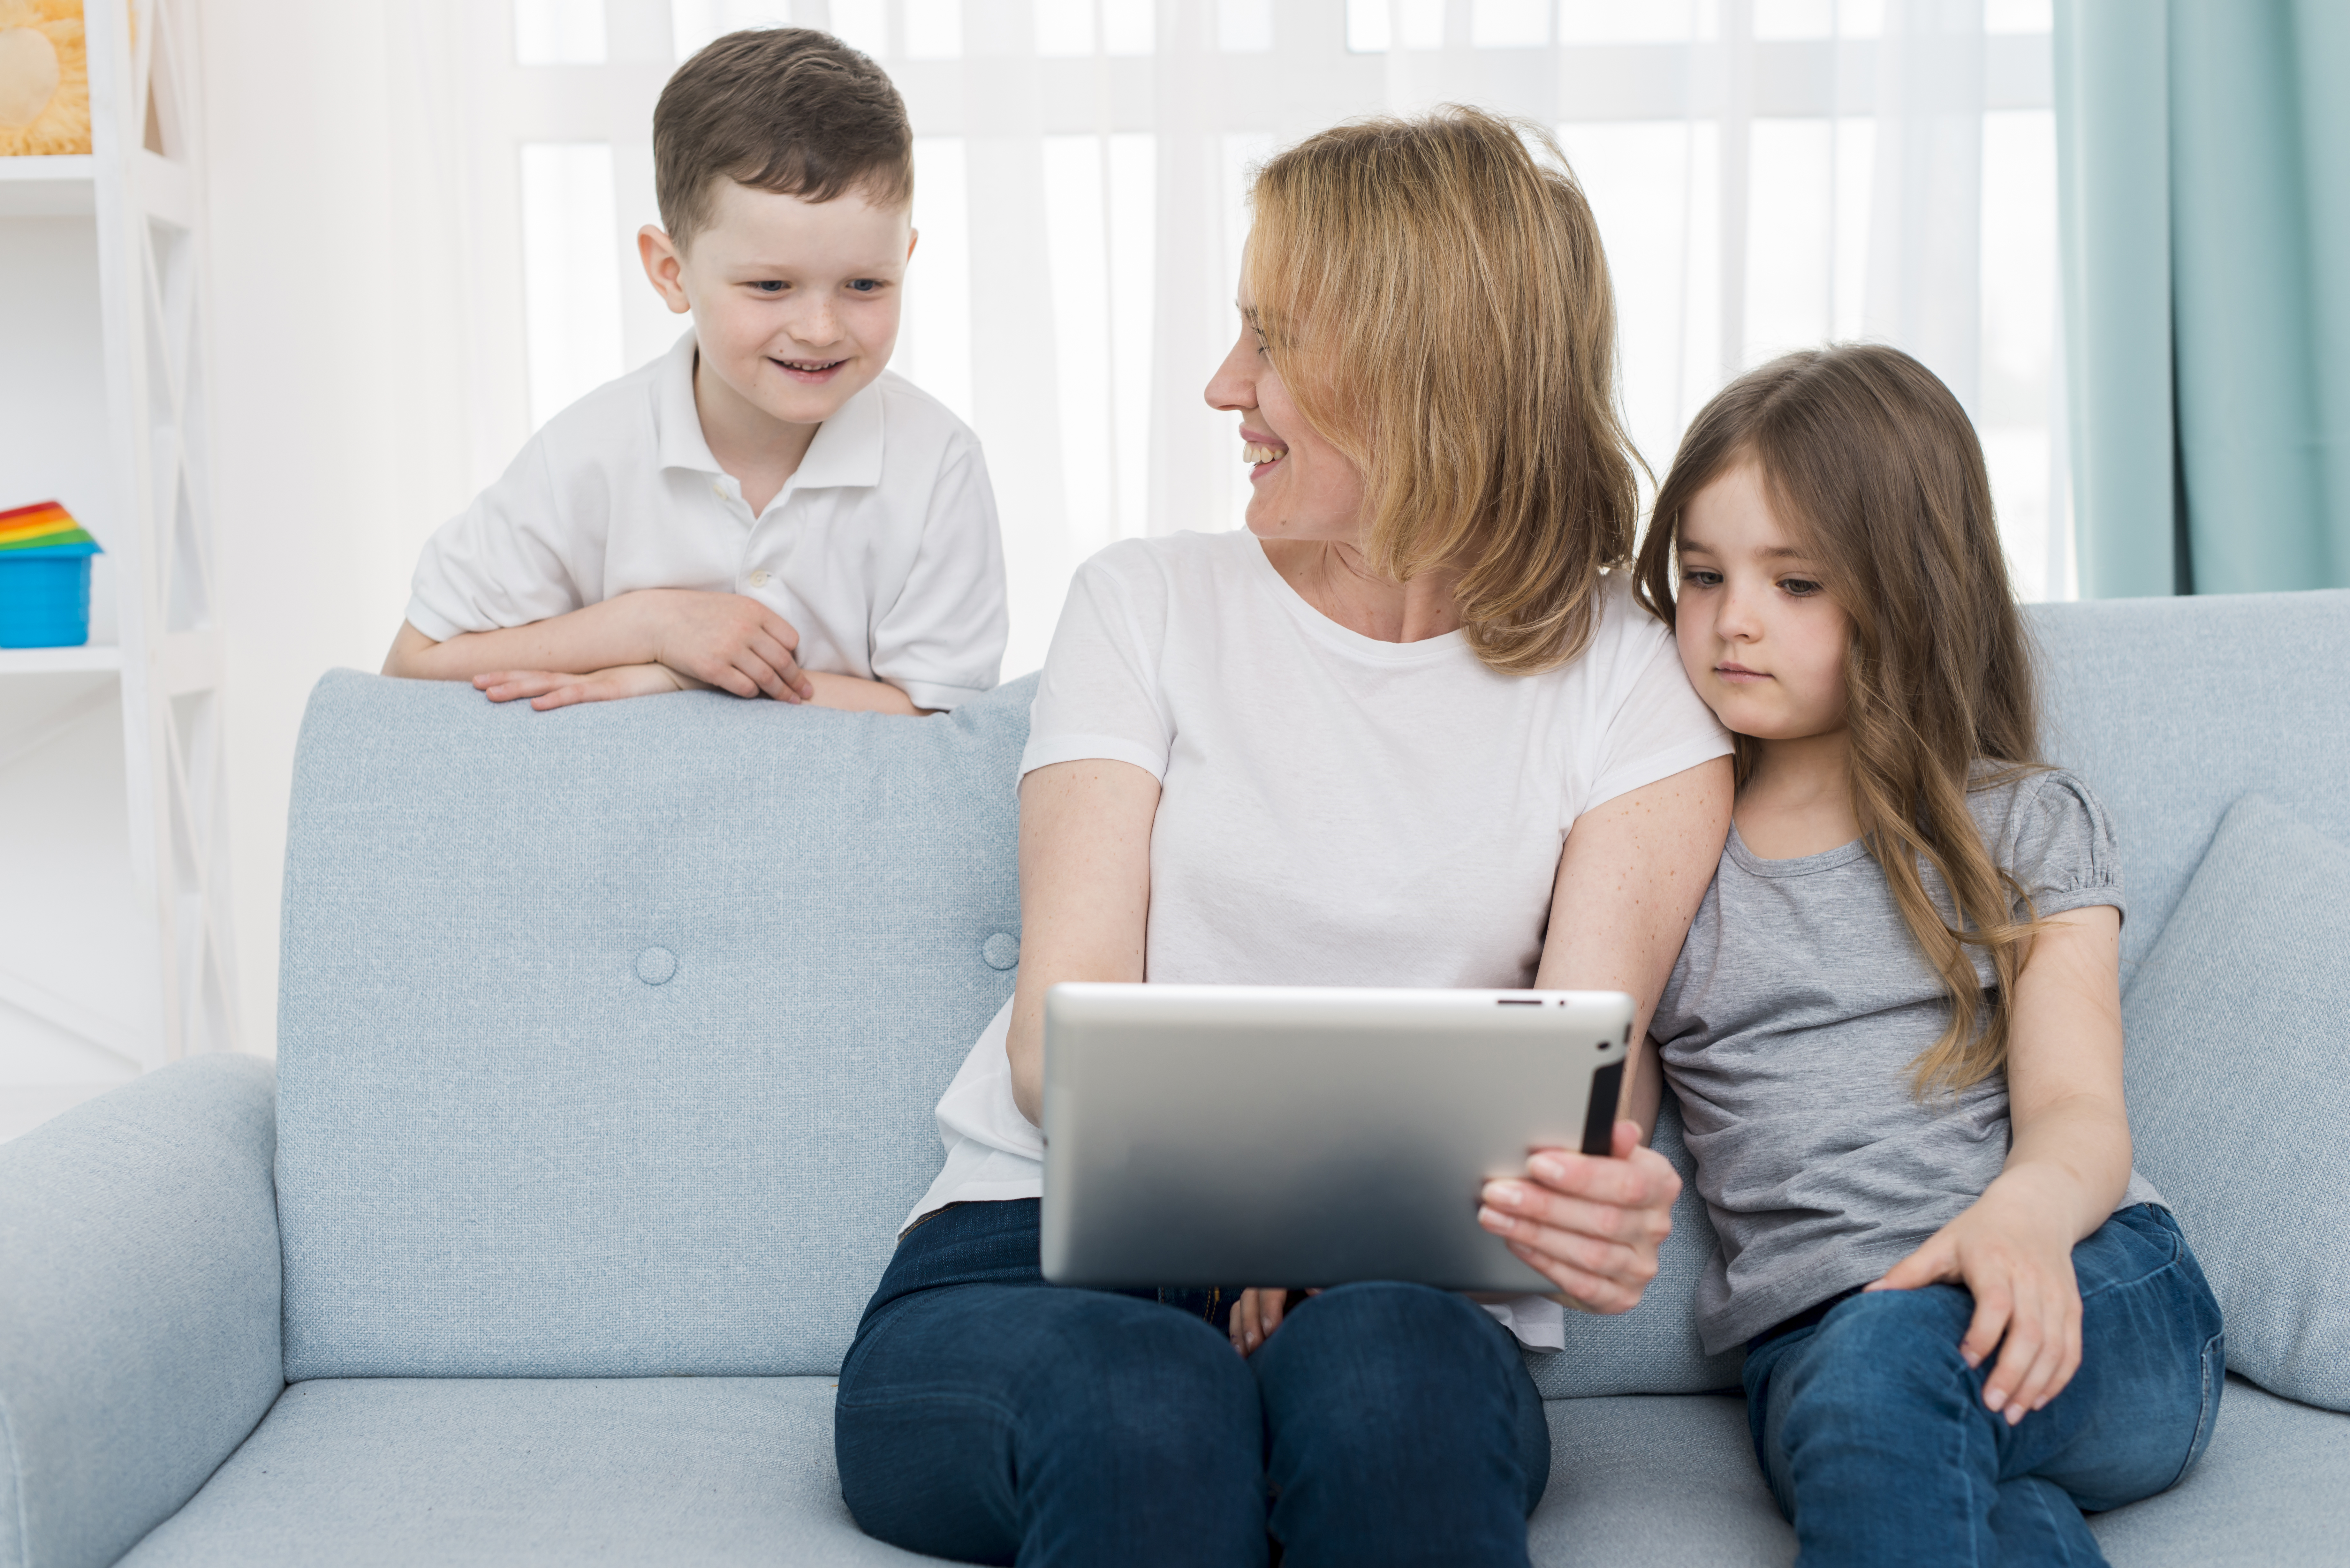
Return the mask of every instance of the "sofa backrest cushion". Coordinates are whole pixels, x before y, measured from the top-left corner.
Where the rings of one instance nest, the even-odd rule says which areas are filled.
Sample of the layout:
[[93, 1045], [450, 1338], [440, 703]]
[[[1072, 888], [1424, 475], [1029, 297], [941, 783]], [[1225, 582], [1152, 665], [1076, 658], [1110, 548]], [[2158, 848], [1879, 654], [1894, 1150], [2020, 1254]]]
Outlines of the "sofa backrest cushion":
[[2341, 1130], [2350, 1124], [2350, 847], [2324, 837], [2264, 799], [2251, 795], [2231, 809], [2126, 999], [2128, 1095], [2137, 1164], [2171, 1204], [2223, 1308], [2230, 1368], [2291, 1399], [2350, 1411], [2350, 1141]]
[[2102, 601], [2032, 607], [2046, 703], [2043, 741], [2051, 759], [2085, 777], [2111, 811], [2119, 839], [2129, 913], [2121, 936], [2126, 985], [2151, 950], [2227, 810], [2246, 794], [2261, 794], [2336, 841], [2350, 842], [2350, 722], [2345, 722], [2341, 671], [2350, 665], [2350, 589], [2295, 593]]
[[688, 693], [540, 712], [488, 703], [468, 687], [336, 672], [313, 693], [296, 759], [283, 919], [278, 1157], [287, 1377], [825, 1374], [836, 1369], [906, 1212], [934, 1175], [941, 1154], [931, 1108], [974, 1037], [1009, 993], [1017, 950], [1015, 769], [1034, 682], [1016, 681], [949, 716], [910, 722]]
[[1652, 1145], [1679, 1173], [1684, 1185], [1671, 1213], [1672, 1231], [1659, 1251], [1659, 1271], [1632, 1311], [1614, 1317], [1567, 1313], [1562, 1350], [1525, 1353], [1524, 1360], [1544, 1397], [1696, 1393], [1740, 1386], [1743, 1348], [1708, 1357], [1703, 1351], [1696, 1326], [1696, 1297], [1700, 1278], [1717, 1251], [1716, 1232], [1695, 1183], [1695, 1166], [1684, 1142], [1679, 1101], [1669, 1085], [1662, 1092]]

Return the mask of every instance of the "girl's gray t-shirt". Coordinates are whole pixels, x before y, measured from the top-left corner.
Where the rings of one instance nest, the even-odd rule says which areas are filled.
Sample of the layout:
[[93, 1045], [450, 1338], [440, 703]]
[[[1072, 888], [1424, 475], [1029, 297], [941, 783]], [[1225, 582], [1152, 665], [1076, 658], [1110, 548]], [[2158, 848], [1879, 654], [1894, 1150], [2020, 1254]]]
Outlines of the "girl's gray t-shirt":
[[[1698, 1323], [1706, 1353], [1719, 1354], [1835, 1294], [1876, 1279], [1977, 1199], [2002, 1168], [2011, 1143], [2006, 1078], [2000, 1073], [1956, 1095], [1912, 1096], [1909, 1064], [1939, 1037], [1949, 1014], [1948, 993], [1907, 927], [1876, 862], [1858, 842], [1798, 859], [1767, 860], [1753, 855], [1732, 827], [1717, 875], [1695, 919], [1650, 1028], [1683, 1112], [1686, 1139], [1721, 1246], [1699, 1287]], [[2101, 904], [2126, 910], [2115, 839], [2104, 807], [2078, 778], [2058, 770], [1975, 789], [1969, 803], [1994, 859], [2022, 886], [2040, 917]], [[1926, 889], [1949, 919], [1953, 906], [1939, 875], [1921, 867]], [[2121, 1207], [2162, 1199], [2135, 1170]], [[1986, 990], [1996, 978], [1987, 955], [1971, 949]]]

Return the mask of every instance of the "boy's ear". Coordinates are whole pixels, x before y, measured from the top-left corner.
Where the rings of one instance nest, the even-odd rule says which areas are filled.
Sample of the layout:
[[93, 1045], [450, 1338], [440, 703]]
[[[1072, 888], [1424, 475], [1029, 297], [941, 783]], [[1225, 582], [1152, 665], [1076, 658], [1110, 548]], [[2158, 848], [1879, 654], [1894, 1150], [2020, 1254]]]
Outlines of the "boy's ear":
[[638, 240], [640, 259], [648, 277], [672, 313], [686, 314], [692, 308], [681, 283], [681, 252], [668, 234], [656, 225], [647, 224], [639, 230]]
[[919, 242], [919, 229], [910, 229], [909, 247], [906, 259], [910, 262]]

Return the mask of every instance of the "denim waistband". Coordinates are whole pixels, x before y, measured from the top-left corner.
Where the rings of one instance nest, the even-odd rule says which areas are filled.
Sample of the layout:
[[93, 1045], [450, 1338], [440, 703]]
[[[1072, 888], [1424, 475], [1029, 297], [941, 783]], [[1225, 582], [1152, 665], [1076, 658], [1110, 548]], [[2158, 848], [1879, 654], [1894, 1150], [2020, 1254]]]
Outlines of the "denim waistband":
[[[860, 1329], [891, 1303], [920, 1292], [962, 1285], [1048, 1286], [1040, 1268], [1040, 1199], [953, 1202], [926, 1217], [904, 1234], [864, 1314]], [[1240, 1289], [1232, 1287], [1128, 1289], [1109, 1293], [1159, 1302], [1194, 1315], [1223, 1332]]]
[[1750, 1339], [1747, 1348], [1750, 1353], [1776, 1338], [1815, 1324], [1835, 1307], [1865, 1289], [1865, 1285], [1856, 1285], [1837, 1293], [1772, 1326]]

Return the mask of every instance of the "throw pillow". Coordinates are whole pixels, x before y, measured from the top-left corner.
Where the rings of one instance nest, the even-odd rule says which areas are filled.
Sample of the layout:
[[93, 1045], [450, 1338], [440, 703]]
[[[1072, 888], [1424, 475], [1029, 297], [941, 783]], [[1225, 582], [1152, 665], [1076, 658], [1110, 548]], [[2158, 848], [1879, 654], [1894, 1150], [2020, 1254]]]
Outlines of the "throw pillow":
[[2350, 852], [2262, 797], [2247, 795], [2232, 807], [2125, 998], [2127, 1096], [2138, 1168], [2168, 1199], [2218, 1296], [2225, 1317], [2229, 1367], [2282, 1396], [2334, 1410], [2350, 1410]]

